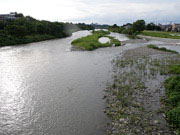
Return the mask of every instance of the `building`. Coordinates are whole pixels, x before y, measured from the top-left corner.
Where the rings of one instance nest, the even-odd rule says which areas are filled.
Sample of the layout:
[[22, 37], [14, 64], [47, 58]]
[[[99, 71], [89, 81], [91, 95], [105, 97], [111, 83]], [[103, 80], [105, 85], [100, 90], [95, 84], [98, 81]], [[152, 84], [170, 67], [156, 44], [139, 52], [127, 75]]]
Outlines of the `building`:
[[160, 27], [162, 31], [172, 31], [172, 25], [171, 24], [167, 24], [165, 25], [159, 24], [158, 26]]
[[15, 20], [17, 18], [15, 17], [16, 13], [14, 12], [9, 13], [11, 14], [0, 14], [0, 20]]
[[132, 24], [128, 23], [122, 26], [122, 28], [123, 26], [126, 30], [131, 28], [132, 26]]
[[180, 32], [180, 24], [173, 24], [172, 27], [172, 31], [175, 32]]

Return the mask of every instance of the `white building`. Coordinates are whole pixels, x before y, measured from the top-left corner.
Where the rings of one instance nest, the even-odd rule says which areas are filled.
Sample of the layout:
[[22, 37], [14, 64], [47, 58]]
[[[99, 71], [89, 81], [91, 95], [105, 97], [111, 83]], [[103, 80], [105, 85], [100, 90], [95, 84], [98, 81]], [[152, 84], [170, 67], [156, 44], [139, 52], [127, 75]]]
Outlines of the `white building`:
[[15, 17], [16, 13], [14, 12], [9, 13], [11, 14], [0, 14], [0, 20], [15, 20], [17, 18]]

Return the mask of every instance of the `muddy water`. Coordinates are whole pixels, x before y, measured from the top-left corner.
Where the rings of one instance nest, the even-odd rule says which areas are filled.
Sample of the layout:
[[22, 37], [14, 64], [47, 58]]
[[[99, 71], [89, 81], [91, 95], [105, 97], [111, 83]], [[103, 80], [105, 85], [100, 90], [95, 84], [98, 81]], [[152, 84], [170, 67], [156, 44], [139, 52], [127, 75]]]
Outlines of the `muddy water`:
[[106, 82], [111, 78], [111, 60], [125, 50], [138, 47], [144, 44], [137, 44], [113, 48], [102, 48], [91, 52], [87, 51], [70, 51], [71, 46], [70, 44], [74, 39], [91, 34], [87, 31], [81, 31], [73, 34], [73, 36], [67, 38], [36, 43], [18, 46], [0, 48], [0, 134], [3, 135], [79, 135], [101, 135], [105, 134], [106, 115], [103, 112], [104, 107], [103, 90], [106, 86]]

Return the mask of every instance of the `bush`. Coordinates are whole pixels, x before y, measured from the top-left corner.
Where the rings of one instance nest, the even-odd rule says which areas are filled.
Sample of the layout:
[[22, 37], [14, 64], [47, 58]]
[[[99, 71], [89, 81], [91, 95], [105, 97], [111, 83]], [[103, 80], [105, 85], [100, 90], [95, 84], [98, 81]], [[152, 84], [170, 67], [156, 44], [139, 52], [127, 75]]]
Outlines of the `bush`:
[[165, 81], [166, 86], [166, 90], [167, 94], [169, 94], [173, 92], [180, 92], [180, 76], [173, 76], [169, 78]]
[[180, 128], [180, 106], [179, 106], [175, 108], [173, 108], [173, 109], [166, 112], [166, 116], [167, 116], [170, 122], [171, 123], [177, 127]]
[[172, 65], [168, 67], [168, 73], [173, 74], [180, 74], [180, 65]]
[[177, 127], [180, 132], [180, 76], [173, 76], [169, 78], [165, 81], [166, 92], [167, 96], [167, 99], [165, 99], [166, 106], [167, 110], [166, 111], [166, 115], [170, 123]]
[[171, 50], [167, 49], [164, 47], [160, 48], [154, 45], [151, 44], [146, 47], [150, 48], [155, 49], [162, 51], [170, 52], [178, 54], [178, 52]]
[[18, 37], [22, 37], [25, 36], [27, 31], [26, 30], [24, 26], [14, 25], [11, 25], [7, 26], [5, 30], [6, 30], [7, 34]]
[[155, 49], [160, 49], [156, 46], [151, 44], [146, 47], [150, 48]]
[[180, 102], [180, 92], [174, 92], [169, 94], [169, 97], [170, 98], [166, 99], [166, 104], [167, 102], [168, 106], [172, 107], [176, 107]]

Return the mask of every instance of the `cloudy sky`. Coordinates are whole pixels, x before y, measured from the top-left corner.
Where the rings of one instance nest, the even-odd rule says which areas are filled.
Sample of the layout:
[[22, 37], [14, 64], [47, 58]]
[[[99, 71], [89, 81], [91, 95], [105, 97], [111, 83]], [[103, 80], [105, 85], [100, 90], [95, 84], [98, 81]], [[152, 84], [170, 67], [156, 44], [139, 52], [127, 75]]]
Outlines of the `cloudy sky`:
[[7, 13], [15, 11], [23, 13], [25, 15], [29, 15], [37, 19], [54, 21], [73, 22], [98, 23], [103, 24], [115, 24], [115, 23], [120, 25], [128, 22], [132, 22], [138, 19], [143, 19], [147, 22], [163, 23], [174, 22], [180, 22], [180, 0], [0, 0], [0, 14]]

